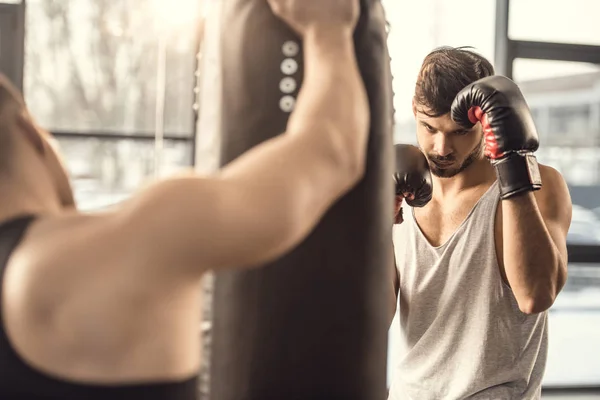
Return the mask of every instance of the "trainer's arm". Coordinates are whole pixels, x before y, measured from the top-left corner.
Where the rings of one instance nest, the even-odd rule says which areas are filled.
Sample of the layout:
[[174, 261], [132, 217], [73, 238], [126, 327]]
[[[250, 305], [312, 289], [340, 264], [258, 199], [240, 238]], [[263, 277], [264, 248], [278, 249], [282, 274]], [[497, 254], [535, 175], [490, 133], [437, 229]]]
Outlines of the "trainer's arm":
[[369, 113], [366, 92], [357, 65], [351, 30], [331, 28], [326, 31], [315, 30], [304, 37], [305, 64], [305, 79], [294, 111], [289, 120], [286, 132], [253, 148], [224, 168], [217, 176], [207, 178], [191, 177], [168, 180], [154, 186], [129, 205], [130, 219], [142, 227], [144, 238], [140, 243], [145, 247], [152, 246], [155, 260], [193, 268], [200, 271], [210, 268], [255, 266], [277, 258], [301, 242], [314, 227], [330, 206], [357, 183], [364, 174], [369, 122]]
[[503, 263], [506, 276], [521, 310], [528, 314], [541, 312], [551, 307], [556, 297], [564, 285], [567, 277], [567, 256], [566, 237], [571, 222], [572, 204], [566, 183], [560, 174], [552, 168], [540, 165], [540, 170], [543, 186], [539, 191], [531, 192], [505, 200], [501, 202], [502, 211]]
[[[392, 242], [390, 247], [392, 262], [390, 266], [390, 273], [391, 277], [390, 280], [392, 284], [390, 287], [390, 300], [391, 304], [390, 325], [396, 313], [398, 300], [400, 282], [395, 253], [394, 239], [395, 235], [394, 234], [396, 229], [393, 225], [392, 232]], [[404, 195], [395, 195], [393, 217], [394, 225], [403, 223], [402, 214], [402, 206], [404, 199]]]
[[392, 263], [390, 267], [391, 281], [392, 284], [390, 288], [390, 303], [391, 308], [390, 315], [390, 326], [397, 310], [397, 306], [399, 290], [399, 278], [394, 248], [392, 244], [391, 248], [392, 256]]

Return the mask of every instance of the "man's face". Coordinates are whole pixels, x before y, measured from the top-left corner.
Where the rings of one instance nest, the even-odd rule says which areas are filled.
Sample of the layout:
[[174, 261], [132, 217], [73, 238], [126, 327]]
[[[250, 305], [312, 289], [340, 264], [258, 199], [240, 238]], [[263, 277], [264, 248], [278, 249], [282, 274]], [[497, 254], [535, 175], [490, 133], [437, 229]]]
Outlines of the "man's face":
[[446, 114], [440, 117], [429, 117], [416, 105], [413, 110], [415, 115], [417, 126], [417, 139], [421, 149], [427, 157], [432, 175], [443, 178], [450, 178], [460, 173], [475, 161], [483, 158], [484, 143], [482, 129], [479, 123], [469, 130], [458, 125]]

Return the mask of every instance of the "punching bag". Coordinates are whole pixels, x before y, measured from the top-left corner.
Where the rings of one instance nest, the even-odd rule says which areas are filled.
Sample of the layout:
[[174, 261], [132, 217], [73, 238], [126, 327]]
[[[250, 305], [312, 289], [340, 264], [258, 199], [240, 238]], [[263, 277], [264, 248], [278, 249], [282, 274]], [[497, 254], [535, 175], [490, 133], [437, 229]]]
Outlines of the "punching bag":
[[[391, 254], [390, 250], [393, 201], [392, 100], [385, 16], [380, 0], [361, 0], [361, 15], [355, 31], [355, 44], [359, 66], [370, 100], [371, 122], [366, 175], [356, 187], [333, 206], [310, 235], [296, 248], [276, 261], [257, 269], [221, 272], [215, 275], [210, 384], [210, 400], [331, 400], [336, 399], [377, 400], [386, 398], [387, 331], [389, 327]], [[266, 1], [248, 0], [222, 0], [220, 54], [221, 60], [221, 165], [225, 165], [253, 146], [284, 131], [303, 80], [302, 42], [285, 24], [273, 15]]]

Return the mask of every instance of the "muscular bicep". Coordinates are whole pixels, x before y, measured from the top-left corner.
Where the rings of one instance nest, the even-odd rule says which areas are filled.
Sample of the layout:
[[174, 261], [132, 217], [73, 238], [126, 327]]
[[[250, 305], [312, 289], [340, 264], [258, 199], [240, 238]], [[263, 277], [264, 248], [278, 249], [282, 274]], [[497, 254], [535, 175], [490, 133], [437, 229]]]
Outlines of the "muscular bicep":
[[[213, 186], [206, 195], [207, 205], [203, 218], [194, 229], [197, 250], [193, 250], [193, 245], [188, 246], [192, 258], [202, 260], [210, 268], [246, 267], [269, 261], [284, 252], [291, 244], [292, 236], [291, 232], [296, 229], [294, 215], [280, 205], [290, 204], [290, 200], [281, 197], [293, 195], [293, 191], [274, 190], [267, 181], [246, 181], [214, 179], [208, 185]], [[187, 221], [181, 221], [184, 226]], [[198, 228], [203, 225], [203, 229]]]
[[273, 195], [267, 182], [241, 182], [213, 177], [202, 178], [190, 176], [165, 181], [151, 187], [128, 205], [123, 212], [138, 240], [133, 241], [139, 245], [140, 251], [148, 254], [149, 261], [161, 268], [166, 265], [172, 272], [176, 269], [200, 272], [210, 269], [235, 266], [242, 267], [262, 262], [281, 252], [281, 247], [286, 245], [287, 230], [293, 229], [289, 214], [275, 203], [284, 199]]
[[535, 192], [536, 201], [542, 217], [549, 233], [561, 256], [562, 260], [566, 266], [567, 258], [567, 249], [566, 240], [568, 231], [571, 223], [572, 211], [572, 203], [568, 188], [564, 179], [559, 172], [550, 167], [540, 165], [540, 172], [543, 184], [542, 189]]
[[350, 187], [346, 176], [338, 168], [335, 159], [319, 153], [310, 142], [298, 135], [298, 140], [281, 137], [274, 138], [241, 156], [213, 177], [200, 178], [192, 176], [168, 180], [157, 184], [131, 202], [129, 209], [131, 223], [137, 227], [147, 252], [153, 253], [155, 262], [171, 265], [189, 266], [194, 271], [232, 267], [244, 267], [262, 264], [284, 254], [306, 236], [335, 199]]

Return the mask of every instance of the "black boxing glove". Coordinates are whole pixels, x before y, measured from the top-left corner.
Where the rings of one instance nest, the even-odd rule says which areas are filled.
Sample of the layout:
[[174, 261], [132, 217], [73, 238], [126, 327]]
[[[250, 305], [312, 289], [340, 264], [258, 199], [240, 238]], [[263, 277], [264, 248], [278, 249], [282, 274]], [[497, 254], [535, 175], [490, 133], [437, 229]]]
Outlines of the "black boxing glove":
[[542, 185], [538, 163], [533, 153], [538, 149], [539, 143], [537, 131], [528, 106], [518, 86], [511, 80], [503, 76], [496, 75], [481, 79], [467, 86], [456, 96], [451, 107], [451, 117], [456, 123], [470, 129], [476, 122], [481, 122], [485, 138], [485, 154], [496, 168], [496, 172], [500, 187], [502, 199], [507, 199], [525, 192], [539, 190]]
[[412, 207], [423, 207], [431, 200], [433, 189], [431, 175], [426, 157], [417, 147], [411, 145], [401, 144], [395, 144], [395, 156], [396, 158], [394, 178], [395, 190], [396, 195], [401, 195], [408, 194], [413, 196], [406, 198], [407, 204]]

